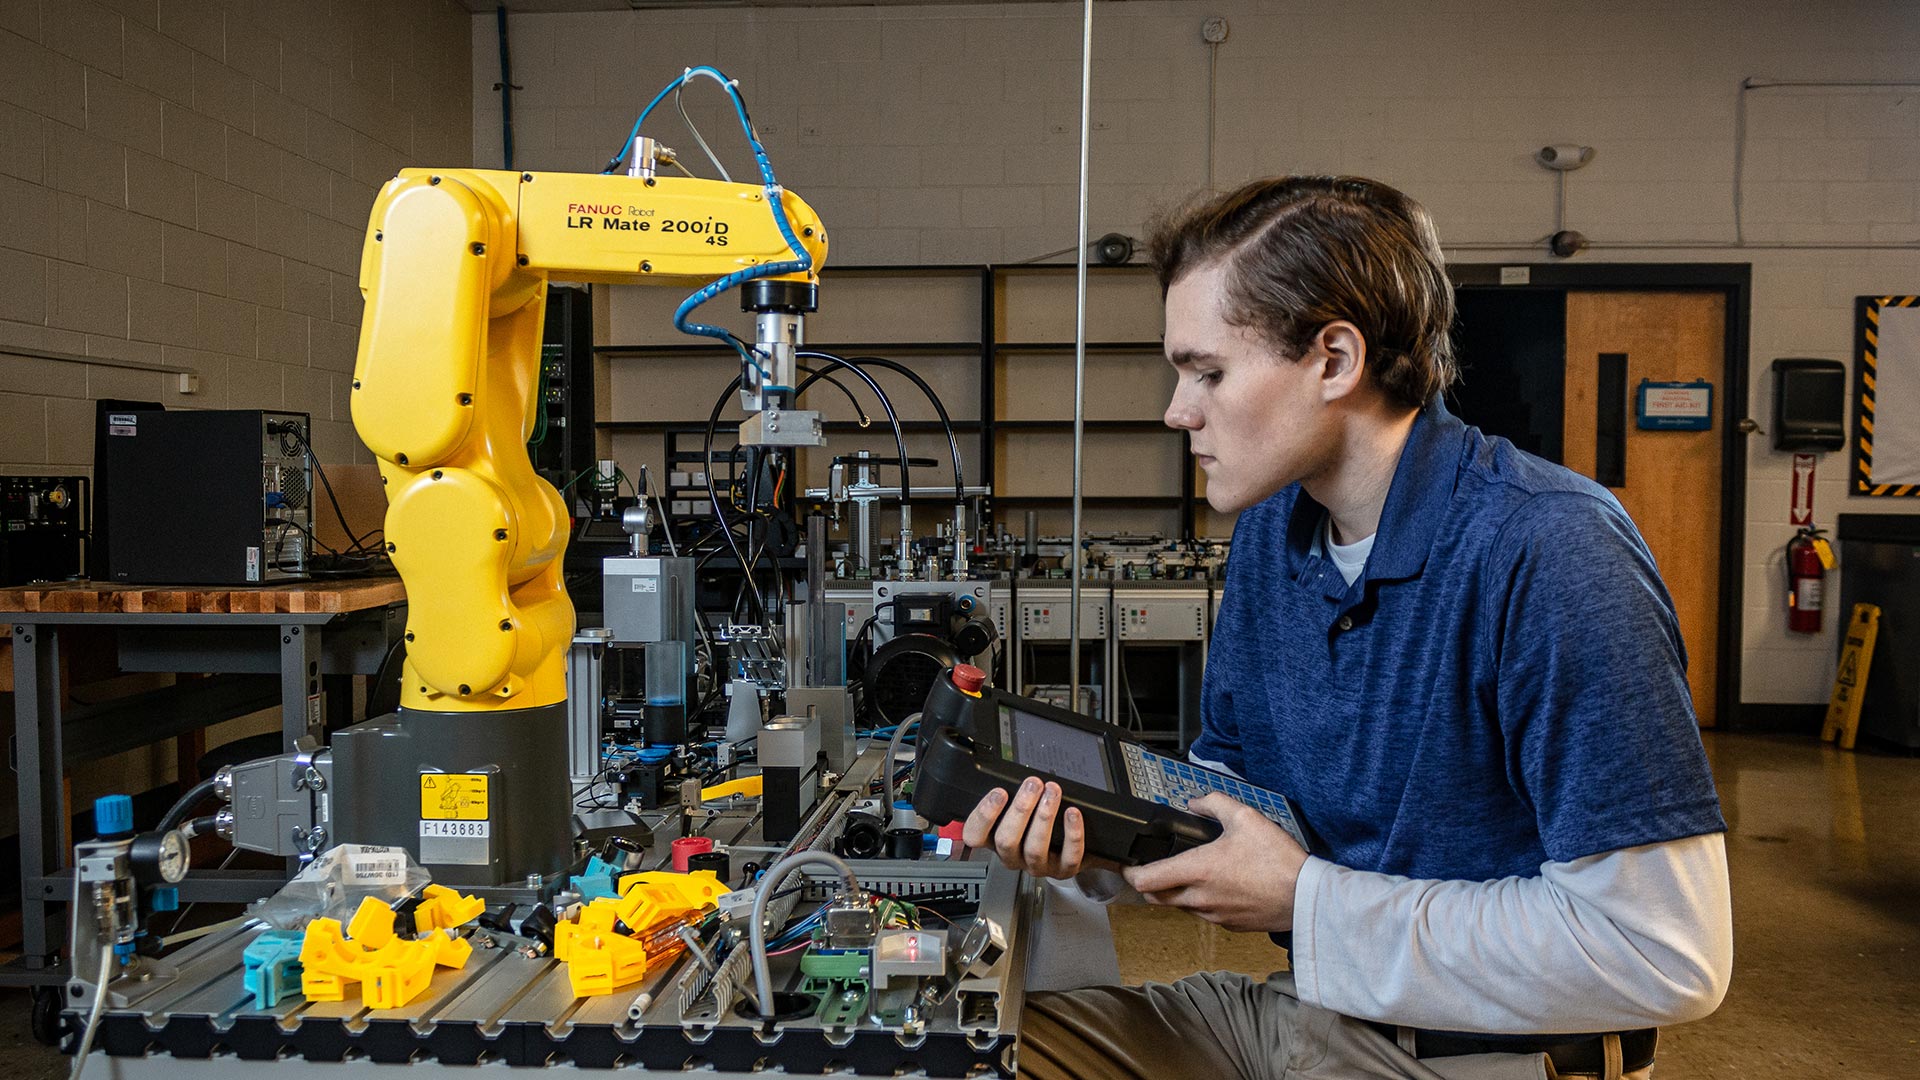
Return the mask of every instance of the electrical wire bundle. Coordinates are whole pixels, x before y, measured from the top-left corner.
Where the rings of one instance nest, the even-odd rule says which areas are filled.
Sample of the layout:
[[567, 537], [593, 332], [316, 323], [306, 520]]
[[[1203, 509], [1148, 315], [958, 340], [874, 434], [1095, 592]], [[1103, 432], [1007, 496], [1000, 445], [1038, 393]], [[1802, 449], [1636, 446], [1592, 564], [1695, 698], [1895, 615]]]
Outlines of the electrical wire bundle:
[[[270, 421], [267, 430], [292, 439], [299, 445], [320, 481], [343, 535], [350, 539], [345, 550], [335, 548], [321, 540], [310, 525], [285, 519], [274, 523], [283, 537], [285, 529], [291, 528], [304, 534], [314, 551], [322, 552], [330, 562], [322, 566], [319, 556], [310, 555], [305, 571], [314, 576], [358, 576], [384, 571], [390, 565], [380, 539], [384, 535], [381, 527], [357, 535], [349, 524], [327, 474], [306, 433], [293, 421], [276, 424]], [[272, 564], [277, 570], [298, 569], [281, 565], [277, 546]]]
[[[767, 613], [752, 577], [767, 548], [767, 534], [764, 530], [756, 546], [752, 522], [759, 517], [759, 483], [763, 470], [755, 448], [746, 448], [746, 504], [743, 508], [730, 486], [728, 501], [738, 513], [730, 516], [720, 494], [714, 468], [714, 448], [720, 416], [743, 380], [738, 376], [723, 389], [710, 413], [702, 442], [709, 500], [714, 510], [716, 528], [713, 536], [723, 538], [742, 568], [757, 614], [764, 619]], [[909, 368], [893, 360], [875, 355], [846, 358], [819, 350], [801, 350], [795, 356], [824, 362], [857, 376], [874, 395], [892, 428], [900, 471], [902, 531], [906, 531], [912, 490], [911, 464], [900, 419], [889, 395], [866, 369], [871, 367], [892, 371], [911, 381], [926, 397], [938, 415], [947, 439], [954, 476], [954, 498], [957, 504], [965, 500], [964, 465], [950, 415], [933, 388]], [[798, 366], [807, 376], [794, 391], [796, 398], [821, 380], [829, 382], [852, 402], [863, 428], [872, 422], [852, 392], [834, 376], [833, 369]], [[784, 466], [773, 483], [772, 506], [777, 507], [779, 495], [784, 486]], [[748, 518], [745, 549], [735, 531], [740, 516]], [[722, 549], [714, 546], [701, 558], [701, 567]]]

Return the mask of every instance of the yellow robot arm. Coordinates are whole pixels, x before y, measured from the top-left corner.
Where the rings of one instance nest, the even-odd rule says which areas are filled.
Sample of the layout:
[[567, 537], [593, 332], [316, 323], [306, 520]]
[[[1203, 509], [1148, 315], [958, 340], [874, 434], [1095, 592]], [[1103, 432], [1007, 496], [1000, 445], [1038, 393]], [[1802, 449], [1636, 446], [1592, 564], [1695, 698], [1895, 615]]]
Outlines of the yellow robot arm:
[[[366, 304], [352, 386], [352, 416], [359, 435], [378, 457], [389, 503], [384, 530], [388, 551], [407, 588], [409, 607], [402, 704], [409, 709], [462, 712], [519, 709], [555, 704], [565, 699], [565, 654], [574, 629], [574, 614], [561, 580], [561, 558], [570, 529], [561, 494], [533, 472], [525, 447], [533, 421], [548, 280], [699, 287], [742, 270], [795, 259], [760, 186], [689, 178], [413, 169], [386, 184], [373, 207], [360, 275]], [[824, 228], [806, 202], [783, 190], [778, 196], [794, 235], [810, 256], [808, 269], [772, 278], [812, 287], [828, 250]]]

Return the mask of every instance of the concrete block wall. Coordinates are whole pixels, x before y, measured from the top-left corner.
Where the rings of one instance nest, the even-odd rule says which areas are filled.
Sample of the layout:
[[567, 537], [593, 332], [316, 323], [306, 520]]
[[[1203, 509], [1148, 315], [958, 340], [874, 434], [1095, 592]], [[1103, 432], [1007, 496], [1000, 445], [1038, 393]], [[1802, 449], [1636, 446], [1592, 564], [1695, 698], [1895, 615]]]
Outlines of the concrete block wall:
[[[1554, 229], [1554, 182], [1530, 155], [1550, 142], [1595, 145], [1596, 160], [1568, 180], [1567, 222], [1597, 242], [1582, 261], [1752, 263], [1751, 400], [1726, 404], [1726, 418], [1769, 416], [1768, 363], [1780, 355], [1852, 358], [1853, 297], [1920, 290], [1920, 88], [1772, 88], [1748, 94], [1741, 231], [1734, 226], [1736, 100], [1742, 79], [1920, 82], [1920, 16], [1903, 0], [1528, 3], [1517, 0], [1367, 0], [1334, 6], [1309, 0], [1141, 0], [1096, 7], [1091, 230], [1139, 233], [1148, 217], [1205, 184], [1209, 54], [1199, 32], [1205, 16], [1226, 15], [1232, 36], [1217, 50], [1215, 184], [1282, 172], [1325, 171], [1369, 174], [1403, 187], [1430, 207], [1456, 262], [1549, 262], [1539, 240]], [[1075, 239], [1080, 33], [1078, 4], [627, 12], [513, 16], [516, 167], [599, 170], [649, 95], [685, 66], [710, 61], [741, 80], [780, 177], [814, 204], [832, 231], [836, 263], [1015, 261], [1072, 245]], [[1819, 637], [1789, 635], [1778, 595], [1792, 461], [1756, 436], [1749, 451], [1742, 700], [1758, 703], [1824, 702], [1834, 667], [1836, 617]], [[499, 168], [501, 151], [494, 19], [472, 20], [475, 163]], [[1920, 511], [1920, 503], [1850, 496], [1843, 453], [1820, 460], [1815, 513]], [[688, 91], [689, 109], [737, 177], [747, 168], [735, 128], [709, 85]], [[698, 170], [713, 175], [669, 109], [652, 128]], [[1898, 245], [1787, 249], [1763, 244]]]
[[[13, 472], [86, 472], [92, 457], [93, 398], [130, 397], [195, 408], [284, 408], [312, 413], [316, 448], [325, 463], [372, 461], [352, 432], [346, 401], [362, 306], [356, 279], [368, 212], [380, 184], [412, 162], [464, 162], [471, 156], [470, 35], [466, 8], [451, 0], [0, 0], [0, 469]], [[179, 372], [198, 374], [197, 392], [179, 393]]]
[[[395, 170], [413, 161], [464, 161], [472, 154], [467, 10], [448, 0], [0, 0], [0, 473], [89, 473], [92, 463], [94, 398], [156, 399], [170, 408], [287, 408], [312, 414], [315, 448], [326, 465], [372, 461], [352, 431], [346, 399], [361, 313], [357, 266], [368, 213], [378, 188]], [[164, 743], [77, 767], [72, 775], [75, 807], [108, 791], [144, 791], [173, 777], [173, 748]], [[279, 726], [276, 710], [220, 725], [208, 733], [212, 745]], [[15, 828], [13, 777], [0, 772], [0, 835]], [[184, 371], [199, 376], [196, 393], [177, 392]], [[11, 731], [11, 710], [0, 710], [0, 736]]]

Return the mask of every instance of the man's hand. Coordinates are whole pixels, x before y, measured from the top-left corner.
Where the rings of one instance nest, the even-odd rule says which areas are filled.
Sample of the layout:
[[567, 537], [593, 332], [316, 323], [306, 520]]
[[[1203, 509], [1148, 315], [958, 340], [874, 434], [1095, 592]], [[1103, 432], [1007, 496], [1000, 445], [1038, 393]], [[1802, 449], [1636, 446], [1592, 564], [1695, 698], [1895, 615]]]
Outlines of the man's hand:
[[[990, 790], [965, 821], [962, 836], [964, 843], [975, 848], [993, 847], [1005, 867], [1044, 877], [1068, 879], [1081, 872], [1085, 848], [1084, 825], [1079, 809], [1070, 807], [1060, 816], [1062, 793], [1058, 784], [1029, 777], [1010, 799], [1005, 789]], [[1057, 855], [1049, 849], [1057, 817], [1063, 822], [1064, 843]]]
[[1212, 793], [1188, 804], [1188, 811], [1220, 821], [1224, 833], [1214, 841], [1164, 860], [1124, 870], [1125, 879], [1151, 904], [1178, 907], [1233, 932], [1282, 932], [1292, 930], [1295, 884], [1307, 853], [1283, 830], [1255, 810], [1223, 794]]

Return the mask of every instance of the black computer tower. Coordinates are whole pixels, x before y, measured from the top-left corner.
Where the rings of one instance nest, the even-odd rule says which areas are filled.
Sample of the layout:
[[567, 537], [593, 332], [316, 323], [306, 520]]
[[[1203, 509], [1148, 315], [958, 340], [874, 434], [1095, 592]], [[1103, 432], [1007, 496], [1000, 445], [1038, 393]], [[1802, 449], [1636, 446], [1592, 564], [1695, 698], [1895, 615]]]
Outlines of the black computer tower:
[[164, 411], [164, 406], [158, 402], [130, 399], [105, 398], [95, 401], [95, 432], [93, 452], [93, 486], [95, 497], [91, 512], [91, 533], [86, 548], [86, 577], [95, 581], [111, 581], [112, 576], [108, 566], [109, 529], [104, 516], [104, 492], [109, 482], [111, 470], [107, 445], [109, 426], [108, 415], [152, 411]]
[[111, 581], [136, 584], [244, 585], [306, 577], [313, 544], [311, 427], [308, 414], [255, 410], [115, 412], [103, 416], [107, 472], [99, 491], [98, 516], [107, 526], [107, 564]]
[[1906, 749], [1920, 749], [1920, 668], [1910, 659], [1920, 654], [1920, 515], [1900, 514], [1839, 514], [1836, 533], [1840, 542], [1841, 604], [1832, 614], [1844, 630], [1855, 603], [1872, 603], [1881, 609], [1877, 638], [1861, 706], [1859, 735]]

